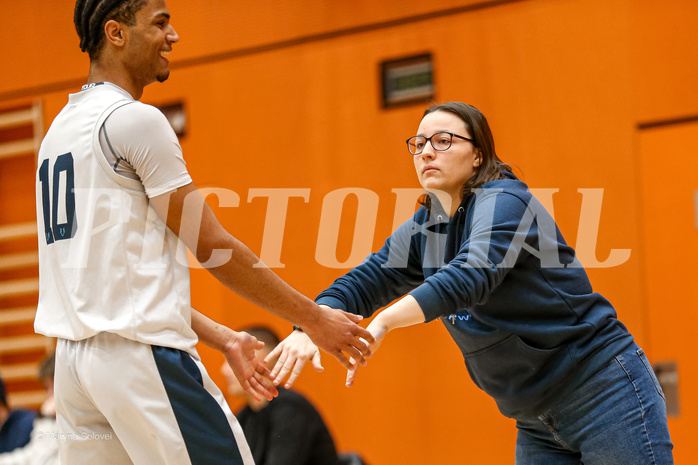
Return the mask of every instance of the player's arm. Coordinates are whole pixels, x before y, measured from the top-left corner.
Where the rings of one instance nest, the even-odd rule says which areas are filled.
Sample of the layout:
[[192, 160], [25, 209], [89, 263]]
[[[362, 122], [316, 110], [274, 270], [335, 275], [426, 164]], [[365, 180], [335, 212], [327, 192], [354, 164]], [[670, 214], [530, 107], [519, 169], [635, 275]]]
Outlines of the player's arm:
[[195, 255], [198, 261], [205, 264], [215, 251], [230, 251], [230, 259], [218, 266], [209, 267], [208, 271], [229, 288], [250, 302], [278, 316], [301, 326], [318, 347], [337, 358], [348, 369], [352, 367], [349, 357], [365, 365], [365, 356], [370, 354], [368, 347], [360, 338], [372, 343], [373, 338], [369, 332], [356, 324], [362, 317], [337, 310], [324, 310], [291, 287], [262, 262], [251, 250], [225, 230], [194, 185], [190, 183], [171, 192], [151, 198], [151, 204], [160, 217], [164, 219], [167, 225]]
[[218, 323], [192, 308], [191, 313], [191, 324], [200, 341], [212, 348], [221, 352], [237, 377], [243, 389], [259, 401], [264, 397], [269, 401], [278, 395], [278, 391], [271, 381], [269, 369], [258, 362], [254, 352], [263, 348], [264, 343], [247, 333], [234, 331], [227, 327]]

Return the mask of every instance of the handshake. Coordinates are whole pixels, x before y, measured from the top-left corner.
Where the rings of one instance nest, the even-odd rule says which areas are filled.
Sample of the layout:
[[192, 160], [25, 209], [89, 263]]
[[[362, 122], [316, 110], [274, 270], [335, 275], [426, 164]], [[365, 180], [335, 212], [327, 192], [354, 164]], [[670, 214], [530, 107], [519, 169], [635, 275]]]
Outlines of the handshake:
[[[324, 306], [316, 319], [302, 329], [298, 327], [260, 361], [255, 356], [255, 351], [263, 349], [264, 343], [244, 332], [233, 332], [231, 342], [223, 352], [242, 388], [259, 401], [262, 397], [270, 400], [278, 394], [276, 387], [286, 379], [284, 388], [290, 388], [301, 372], [307, 362], [311, 362], [316, 371], [320, 372], [324, 370], [321, 361], [320, 349], [335, 357], [347, 370], [346, 386], [352, 387], [359, 367], [367, 365], [367, 360], [379, 347], [389, 330], [424, 322], [424, 315], [415, 299], [408, 295], [379, 313], [365, 329], [357, 325], [364, 317]], [[276, 364], [270, 369], [268, 364], [276, 358]]]

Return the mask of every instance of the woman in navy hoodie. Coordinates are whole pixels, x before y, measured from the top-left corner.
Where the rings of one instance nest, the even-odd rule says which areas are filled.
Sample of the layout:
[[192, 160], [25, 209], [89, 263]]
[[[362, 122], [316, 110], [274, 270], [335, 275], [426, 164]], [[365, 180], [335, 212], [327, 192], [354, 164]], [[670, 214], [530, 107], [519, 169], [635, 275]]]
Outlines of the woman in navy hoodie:
[[[463, 354], [467, 370], [475, 384], [494, 398], [502, 414], [517, 420], [516, 464], [673, 464], [664, 395], [646, 357], [604, 296], [594, 292], [583, 268], [563, 238], [552, 217], [495, 153], [493, 138], [485, 116], [475, 108], [456, 101], [427, 108], [415, 136], [406, 141], [420, 182], [426, 193], [420, 209], [387, 240], [384, 246], [360, 265], [337, 280], [317, 297], [316, 303], [369, 317], [378, 309], [402, 297], [377, 315], [367, 328], [377, 340], [371, 347], [374, 352], [390, 330], [440, 318]], [[304, 347], [306, 356], [316, 351], [301, 331], [295, 331], [271, 355], [282, 354], [272, 374], [280, 381], [295, 365], [304, 363], [309, 357], [294, 358], [292, 347]], [[352, 385], [356, 371], [348, 374], [347, 384]], [[292, 383], [298, 372], [296, 368], [286, 384]]]

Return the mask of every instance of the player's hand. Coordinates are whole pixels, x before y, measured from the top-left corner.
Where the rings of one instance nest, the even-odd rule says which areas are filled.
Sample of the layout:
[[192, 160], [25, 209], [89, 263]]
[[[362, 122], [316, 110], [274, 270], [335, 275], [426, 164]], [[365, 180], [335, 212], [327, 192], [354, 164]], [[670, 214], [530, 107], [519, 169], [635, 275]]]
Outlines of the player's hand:
[[[362, 320], [362, 316], [323, 306], [318, 319], [314, 321], [312, 325], [306, 325], [303, 329], [313, 342], [318, 347], [334, 357], [347, 369], [351, 369], [356, 365], [366, 365], [365, 357], [371, 354], [368, 344], [375, 341], [370, 332], [356, 324]], [[349, 361], [350, 356], [355, 362]]]
[[264, 359], [264, 363], [267, 367], [271, 361], [278, 357], [277, 361], [271, 371], [271, 378], [275, 385], [280, 385], [284, 378], [289, 375], [284, 387], [288, 389], [300, 374], [309, 359], [317, 372], [321, 372], [325, 370], [322, 365], [320, 352], [317, 347], [304, 332], [295, 330], [272, 350]]
[[[380, 346], [382, 342], [389, 330], [387, 326], [382, 322], [379, 315], [368, 325], [367, 330], [373, 335], [374, 341], [368, 345], [373, 355]], [[355, 364], [352, 368], [347, 370], [346, 385], [347, 387], [351, 387], [354, 383], [359, 366]]]
[[271, 371], [264, 365], [259, 363], [255, 355], [255, 351], [264, 348], [264, 343], [258, 340], [253, 336], [244, 332], [237, 332], [233, 331], [233, 335], [230, 340], [224, 347], [222, 351], [227, 361], [243, 389], [259, 401], [264, 397], [268, 400], [271, 400], [278, 395], [278, 391], [274, 385], [270, 377]]

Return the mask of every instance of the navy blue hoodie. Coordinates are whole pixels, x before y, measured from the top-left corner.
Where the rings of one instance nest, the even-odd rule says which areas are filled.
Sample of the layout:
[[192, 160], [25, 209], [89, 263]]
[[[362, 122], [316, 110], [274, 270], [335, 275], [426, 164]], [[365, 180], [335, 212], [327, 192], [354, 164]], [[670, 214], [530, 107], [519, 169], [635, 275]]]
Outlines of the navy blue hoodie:
[[410, 220], [397, 229], [378, 252], [368, 256], [364, 262], [337, 280], [316, 299], [317, 303], [367, 316], [409, 292], [420, 305], [428, 322], [440, 317], [464, 356], [466, 367], [475, 384], [493, 397], [503, 415], [515, 418], [541, 414], [550, 402], [570, 392], [631, 343], [633, 338], [616, 316], [614, 308], [604, 297], [593, 291], [585, 271], [563, 238], [553, 219], [523, 183], [507, 172], [506, 179], [489, 182], [464, 199], [452, 219], [448, 217], [434, 197], [431, 212], [422, 206]]

